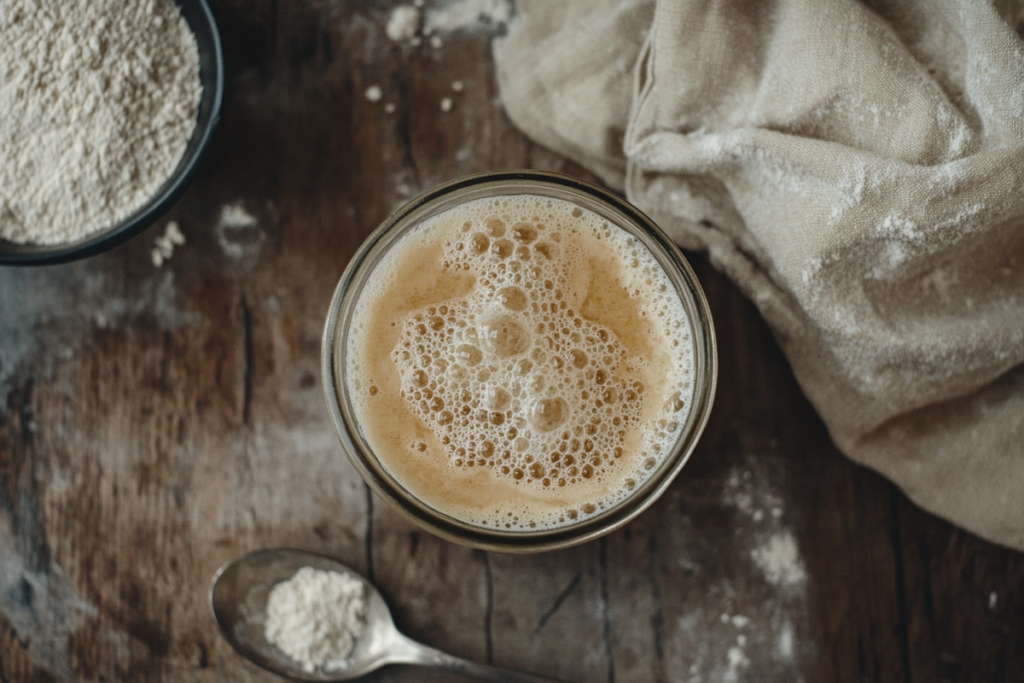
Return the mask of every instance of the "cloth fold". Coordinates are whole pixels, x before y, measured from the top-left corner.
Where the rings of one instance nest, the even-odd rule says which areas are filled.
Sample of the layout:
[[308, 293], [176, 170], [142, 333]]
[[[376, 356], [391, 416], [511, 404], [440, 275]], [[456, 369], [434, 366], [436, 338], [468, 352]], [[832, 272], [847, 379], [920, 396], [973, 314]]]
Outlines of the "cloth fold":
[[843, 453], [891, 478], [919, 505], [993, 541], [1024, 551], [1024, 43], [1010, 26], [1024, 26], [1020, 3], [996, 9], [982, 0], [758, 0], [592, 0], [586, 3], [521, 0], [518, 18], [494, 47], [499, 85], [507, 113], [530, 137], [591, 169], [650, 215], [685, 248], [703, 251], [757, 304], [790, 361], [795, 375]]

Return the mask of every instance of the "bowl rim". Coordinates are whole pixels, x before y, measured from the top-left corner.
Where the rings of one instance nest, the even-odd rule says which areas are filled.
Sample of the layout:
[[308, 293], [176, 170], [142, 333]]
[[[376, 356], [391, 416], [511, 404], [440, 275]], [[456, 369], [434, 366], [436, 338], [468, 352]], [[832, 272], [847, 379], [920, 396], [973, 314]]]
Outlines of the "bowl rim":
[[[196, 6], [210, 30], [214, 78], [211, 83], [202, 83], [204, 88], [213, 88], [208, 120], [200, 129], [197, 121], [198, 143], [190, 156], [179, 159], [179, 165], [160, 191], [148, 202], [125, 220], [81, 242], [48, 245], [26, 243], [17, 245], [26, 251], [5, 251], [0, 246], [0, 265], [26, 266], [59, 264], [90, 257], [121, 244], [155, 223], [180, 197], [191, 183], [208, 150], [221, 113], [225, 86], [225, 63], [221, 39], [217, 22], [207, 0], [188, 0]], [[173, 0], [180, 9], [183, 0]]]

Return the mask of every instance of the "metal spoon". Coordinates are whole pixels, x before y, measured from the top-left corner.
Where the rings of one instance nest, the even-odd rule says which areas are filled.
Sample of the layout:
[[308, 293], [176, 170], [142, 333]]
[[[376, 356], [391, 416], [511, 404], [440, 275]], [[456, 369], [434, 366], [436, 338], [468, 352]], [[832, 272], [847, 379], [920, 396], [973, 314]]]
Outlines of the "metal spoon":
[[[346, 681], [360, 677], [388, 664], [403, 664], [438, 667], [497, 683], [560, 683], [554, 679], [503, 669], [462, 659], [418, 643], [401, 634], [394, 625], [388, 608], [380, 594], [369, 581], [343, 564], [327, 556], [291, 549], [269, 549], [252, 552], [226, 564], [215, 573], [210, 590], [210, 603], [214, 617], [223, 636], [240, 653], [258, 665], [282, 676], [305, 681]], [[276, 584], [292, 577], [297, 570], [307, 566], [317, 569], [346, 573], [363, 582], [367, 601], [366, 625], [343, 669], [308, 672], [265, 638], [264, 627], [268, 595]]]

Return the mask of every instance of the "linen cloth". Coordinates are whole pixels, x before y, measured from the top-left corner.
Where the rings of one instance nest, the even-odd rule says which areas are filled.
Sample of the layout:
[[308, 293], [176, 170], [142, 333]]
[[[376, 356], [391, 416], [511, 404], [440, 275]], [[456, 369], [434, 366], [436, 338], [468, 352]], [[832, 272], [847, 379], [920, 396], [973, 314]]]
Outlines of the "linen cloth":
[[996, 8], [983, 0], [665, 0], [520, 1], [517, 20], [494, 46], [501, 97], [509, 117], [532, 138], [591, 169], [655, 219], [684, 249], [701, 250], [755, 302], [779, 341], [802, 387], [843, 453], [891, 478], [919, 505], [997, 543], [1024, 550], [1024, 45], [1014, 29], [1024, 28], [1024, 14], [1017, 3]]

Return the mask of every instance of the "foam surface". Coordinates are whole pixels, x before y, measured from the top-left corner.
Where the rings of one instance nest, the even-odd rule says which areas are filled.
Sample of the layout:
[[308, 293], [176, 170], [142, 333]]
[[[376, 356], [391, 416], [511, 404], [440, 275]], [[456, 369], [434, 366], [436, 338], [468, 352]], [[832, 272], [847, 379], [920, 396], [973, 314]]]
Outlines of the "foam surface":
[[672, 448], [686, 419], [693, 392], [693, 345], [690, 322], [672, 284], [653, 256], [631, 235], [588, 210], [561, 200], [522, 195], [473, 201], [450, 210], [411, 230], [375, 267], [357, 303], [345, 352], [345, 385], [364, 436], [386, 469], [413, 494], [432, 507], [469, 523], [492, 528], [533, 529], [563, 526], [617, 504], [651, 473]]

